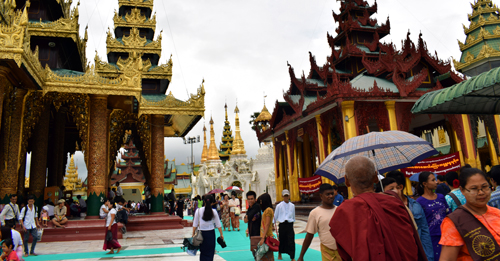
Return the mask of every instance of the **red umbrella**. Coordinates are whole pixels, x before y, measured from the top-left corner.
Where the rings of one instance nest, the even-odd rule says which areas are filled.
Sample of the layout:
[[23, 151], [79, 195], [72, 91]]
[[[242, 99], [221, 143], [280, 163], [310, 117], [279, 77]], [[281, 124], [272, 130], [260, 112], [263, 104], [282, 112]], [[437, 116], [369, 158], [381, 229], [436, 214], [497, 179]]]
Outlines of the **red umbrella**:
[[216, 194], [225, 192], [225, 190], [217, 188], [218, 189], [214, 189], [207, 193], [208, 194]]
[[232, 191], [240, 192], [244, 191], [242, 189], [236, 186], [231, 186], [229, 187], [224, 190], [229, 191], [233, 192]]

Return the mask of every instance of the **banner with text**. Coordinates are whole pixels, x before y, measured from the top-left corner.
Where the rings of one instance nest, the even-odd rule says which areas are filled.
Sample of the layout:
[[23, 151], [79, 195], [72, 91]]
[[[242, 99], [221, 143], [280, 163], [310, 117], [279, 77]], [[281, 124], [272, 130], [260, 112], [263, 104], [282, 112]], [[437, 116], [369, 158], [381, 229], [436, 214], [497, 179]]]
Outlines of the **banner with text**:
[[426, 171], [432, 172], [438, 175], [444, 175], [448, 172], [453, 171], [458, 171], [461, 166], [460, 157], [458, 152], [444, 156], [427, 159], [421, 161], [414, 166], [402, 169], [400, 170], [408, 177], [421, 172]]
[[311, 194], [319, 191], [319, 188], [322, 183], [322, 181], [321, 176], [317, 175], [314, 176], [309, 178], [298, 178], [299, 192], [305, 194]]

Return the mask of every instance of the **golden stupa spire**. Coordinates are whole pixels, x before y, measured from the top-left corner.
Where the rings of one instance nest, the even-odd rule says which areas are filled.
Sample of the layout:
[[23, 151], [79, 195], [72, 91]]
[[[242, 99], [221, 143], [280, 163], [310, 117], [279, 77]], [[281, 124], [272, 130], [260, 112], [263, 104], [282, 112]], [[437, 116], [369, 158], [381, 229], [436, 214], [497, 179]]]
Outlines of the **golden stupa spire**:
[[239, 109], [236, 104], [235, 111], [235, 137], [233, 142], [233, 146], [232, 155], [236, 155], [240, 154], [241, 155], [245, 155], [246, 153], [244, 146], [244, 143], [241, 137], [240, 133], [239, 114], [238, 116], [239, 110]]
[[71, 158], [69, 166], [63, 183], [67, 190], [75, 190], [78, 186], [79, 181], [81, 181], [78, 178], [78, 169], [75, 164], [74, 159], [74, 155], [71, 155]]
[[214, 122], [211, 116], [210, 125], [210, 143], [208, 151], [208, 160], [220, 160], [219, 156], [215, 142], [215, 134], [213, 126]]
[[205, 124], [203, 128], [204, 136], [204, 142], [202, 154], [201, 159], [201, 163], [205, 162], [206, 160], [207, 162], [207, 156], [208, 158], [207, 154], [208, 152], [206, 138], [206, 129], [207, 131]]

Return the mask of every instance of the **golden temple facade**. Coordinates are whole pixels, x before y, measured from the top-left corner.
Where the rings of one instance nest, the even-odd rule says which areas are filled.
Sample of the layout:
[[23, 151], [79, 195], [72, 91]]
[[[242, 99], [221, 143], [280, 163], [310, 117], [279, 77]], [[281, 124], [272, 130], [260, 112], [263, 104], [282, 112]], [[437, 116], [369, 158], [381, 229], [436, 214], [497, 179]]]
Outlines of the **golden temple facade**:
[[[10, 194], [35, 194], [37, 205], [42, 203], [45, 187], [63, 186], [67, 152], [72, 154], [77, 150], [83, 151], [88, 171], [87, 185], [88, 207], [87, 216], [96, 216], [107, 189], [118, 149], [131, 138], [139, 151], [145, 176], [153, 195], [152, 212], [162, 212], [164, 161], [164, 137], [184, 137], [204, 115], [205, 88], [202, 82], [196, 93], [191, 95], [187, 101], [177, 100], [168, 90], [172, 75], [173, 60], [171, 56], [165, 64], [160, 64], [162, 45], [161, 32], [155, 39], [156, 19], [153, 10], [153, 0], [118, 0], [119, 9], [114, 16], [114, 30], [107, 33], [107, 59], [103, 59], [96, 52], [94, 64], [88, 65], [86, 57], [87, 30], [82, 38], [79, 33], [79, 4], [72, 7], [72, 0], [43, 1], [37, 0], [0, 1], [0, 85], [0, 118], [0, 143], [3, 148], [0, 152], [1, 169], [0, 176], [0, 200], [7, 201]], [[24, 189], [27, 152], [32, 152], [29, 190]]]

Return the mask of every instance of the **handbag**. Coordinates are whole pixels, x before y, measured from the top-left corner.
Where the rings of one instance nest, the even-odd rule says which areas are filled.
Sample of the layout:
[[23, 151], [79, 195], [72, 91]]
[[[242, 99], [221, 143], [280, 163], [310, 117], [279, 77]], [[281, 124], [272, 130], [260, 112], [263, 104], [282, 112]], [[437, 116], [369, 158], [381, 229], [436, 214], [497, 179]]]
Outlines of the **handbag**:
[[37, 241], [41, 241], [42, 239], [43, 234], [44, 230], [45, 229], [41, 229], [37, 230]]
[[112, 241], [113, 238], [112, 233], [109, 229], [106, 234], [106, 240], [107, 242]]
[[[203, 241], [203, 237], [201, 231], [199, 229], [199, 225], [196, 230], [195, 234], [192, 241], [192, 245], [197, 247], [197, 246], [201, 245]], [[201, 213], [199, 216], [200, 220], [199, 223], [201, 223]], [[199, 212], [198, 210], [197, 212]]]
[[241, 211], [240, 212], [240, 207], [238, 206], [239, 207], [235, 207], [235, 215], [240, 215]]
[[271, 237], [267, 237], [265, 241], [265, 245], [266, 243], [269, 247], [269, 250], [273, 252], [275, 252], [279, 251], [279, 246], [280, 242], [275, 238]]

